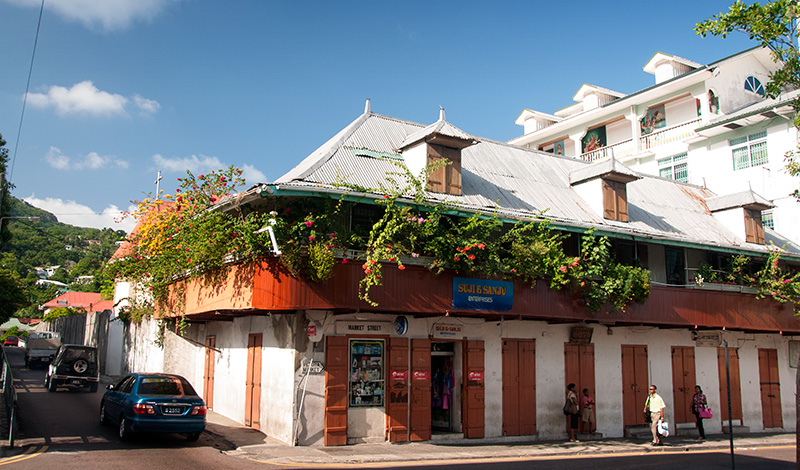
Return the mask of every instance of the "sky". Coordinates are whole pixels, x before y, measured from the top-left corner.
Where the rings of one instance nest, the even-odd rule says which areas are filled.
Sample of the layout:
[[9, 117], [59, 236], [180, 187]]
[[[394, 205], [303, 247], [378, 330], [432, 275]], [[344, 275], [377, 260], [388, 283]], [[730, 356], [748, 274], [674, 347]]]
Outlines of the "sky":
[[429, 125], [437, 120], [442, 106], [450, 123], [471, 134], [504, 142], [523, 134], [515, 121], [524, 108], [550, 113], [574, 103], [572, 98], [584, 82], [627, 94], [654, 85], [654, 77], [641, 69], [657, 51], [707, 64], [757, 45], [742, 34], [703, 38], [693, 33], [694, 24], [728, 9], [733, 0], [650, 2], [620, 0], [604, 3], [577, 0], [569, 2], [515, 1], [362, 2], [240, 0], [229, 2], [206, 0], [46, 0], [37, 39], [41, 0], [0, 0], [0, 129], [12, 159], [9, 173], [14, 195], [72, 225], [130, 231], [136, 221], [118, 215], [156, 190], [155, 179], [161, 170], [160, 189], [173, 193], [179, 177], [235, 166], [243, 170], [247, 186], [276, 180], [362, 113], [368, 98], [373, 112]]

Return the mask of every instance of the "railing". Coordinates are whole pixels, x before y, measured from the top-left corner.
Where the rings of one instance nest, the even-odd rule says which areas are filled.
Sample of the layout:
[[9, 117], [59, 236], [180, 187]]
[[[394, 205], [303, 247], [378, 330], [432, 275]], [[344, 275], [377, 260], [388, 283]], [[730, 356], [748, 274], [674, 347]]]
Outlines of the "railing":
[[0, 374], [0, 382], [5, 405], [5, 410], [6, 426], [8, 430], [8, 444], [10, 448], [14, 448], [14, 436], [16, 424], [16, 419], [17, 397], [10, 366], [4, 349], [0, 349], [2, 352], [2, 362], [0, 366], [3, 370]]
[[[643, 135], [640, 140], [641, 146], [641, 150], [645, 150], [672, 142], [681, 140], [694, 135], [694, 131], [699, 123], [699, 118], [673, 127], [658, 130], [646, 135]], [[633, 139], [629, 139], [624, 141], [581, 154], [580, 158], [590, 163], [610, 158], [623, 159], [637, 152]]]
[[658, 130], [641, 137], [641, 148], [643, 150], [684, 139], [693, 135], [699, 121], [698, 119], [668, 128]]
[[614, 157], [618, 159], [623, 158], [634, 153], [635, 149], [633, 145], [633, 140], [631, 139], [619, 143], [607, 146], [582, 154], [580, 158], [590, 163]]

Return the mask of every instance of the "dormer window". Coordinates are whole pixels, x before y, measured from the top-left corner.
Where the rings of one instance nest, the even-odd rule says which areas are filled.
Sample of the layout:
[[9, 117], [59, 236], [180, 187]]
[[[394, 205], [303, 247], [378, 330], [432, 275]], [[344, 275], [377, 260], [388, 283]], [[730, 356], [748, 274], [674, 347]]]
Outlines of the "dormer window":
[[461, 150], [437, 145], [428, 144], [427, 160], [427, 164], [439, 166], [428, 177], [427, 189], [433, 192], [459, 196], [462, 194], [461, 185]]
[[745, 234], [747, 243], [763, 244], [765, 243], [764, 234], [764, 229], [761, 215], [761, 211], [744, 208], [745, 228]]
[[605, 219], [616, 220], [622, 222], [628, 222], [628, 211], [626, 183], [611, 180], [602, 178], [603, 201], [603, 215]]
[[748, 76], [745, 81], [744, 85], [744, 89], [751, 92], [755, 93], [763, 97], [765, 94], [765, 90], [762, 84], [756, 77], [752, 76]]

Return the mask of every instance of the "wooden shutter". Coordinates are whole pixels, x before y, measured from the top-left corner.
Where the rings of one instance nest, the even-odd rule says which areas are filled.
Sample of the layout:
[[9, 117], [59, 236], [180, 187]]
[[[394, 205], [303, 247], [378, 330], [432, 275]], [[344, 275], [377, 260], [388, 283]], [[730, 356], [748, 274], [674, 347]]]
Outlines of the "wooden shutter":
[[411, 365], [410, 420], [410, 441], [428, 441], [431, 437], [431, 339], [412, 339]]
[[485, 431], [485, 419], [484, 342], [480, 340], [465, 340], [463, 344], [463, 371], [462, 382], [463, 386], [462, 401], [462, 427], [465, 438], [483, 438]]
[[[431, 172], [432, 173], [428, 176], [427, 189], [430, 191], [439, 193], [443, 193], [447, 190], [445, 186], [446, 180], [446, 173], [447, 165], [444, 165]], [[427, 154], [427, 165], [433, 165], [445, 160], [446, 158], [439, 150], [438, 146], [428, 145]]]
[[604, 179], [602, 180], [603, 200], [603, 217], [607, 219], [616, 220], [616, 199], [613, 184], [609, 181]]
[[[728, 348], [728, 367], [730, 374], [730, 381], [731, 409], [732, 419], [742, 419], [742, 406], [738, 349], [736, 348]], [[718, 351], [718, 369], [719, 373], [720, 407], [719, 416], [725, 426], [727, 425], [728, 415], [728, 392], [727, 385], [728, 379], [726, 371], [725, 348], [719, 346]]]
[[761, 214], [759, 211], [744, 209], [745, 229], [746, 241], [750, 243], [765, 244], [763, 224], [761, 218]]
[[325, 408], [324, 429], [324, 446], [330, 446], [347, 445], [347, 413], [348, 383], [348, 339], [344, 336], [326, 336]]
[[625, 183], [618, 182], [614, 182], [613, 184], [615, 191], [615, 195], [617, 216], [616, 220], [623, 222], [628, 222], [628, 215], [627, 192]]
[[763, 428], [779, 428], [783, 426], [780, 387], [777, 353], [777, 349], [758, 349], [759, 374], [762, 407]]
[[692, 400], [696, 383], [694, 347], [686, 347], [672, 346], [673, 404], [674, 411], [673, 418], [675, 423], [687, 423], [694, 422], [695, 418], [691, 413]]
[[387, 430], [387, 437], [390, 442], [404, 442], [408, 440], [409, 428], [409, 342], [407, 338], [390, 338], [388, 355], [389, 359], [389, 366], [386, 379], [388, 385], [385, 391], [387, 400], [386, 404], [387, 410], [386, 416]]

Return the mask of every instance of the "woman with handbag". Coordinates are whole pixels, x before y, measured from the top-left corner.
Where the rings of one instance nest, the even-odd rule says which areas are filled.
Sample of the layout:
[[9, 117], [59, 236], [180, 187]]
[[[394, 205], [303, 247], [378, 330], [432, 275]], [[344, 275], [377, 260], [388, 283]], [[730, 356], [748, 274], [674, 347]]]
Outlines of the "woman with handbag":
[[696, 384], [695, 388], [695, 392], [693, 396], [691, 413], [695, 415], [697, 428], [699, 432], [699, 436], [698, 440], [702, 440], [705, 439], [705, 435], [703, 421], [704, 417], [701, 417], [701, 413], [705, 414], [705, 410], [707, 407], [707, 403], [706, 396], [704, 395], [700, 386]]
[[575, 438], [575, 433], [578, 428], [580, 416], [577, 396], [574, 390], [576, 386], [574, 383], [570, 383], [567, 387], [566, 393], [565, 414], [568, 414], [570, 421], [569, 433], [570, 441], [575, 442], [580, 442]]

